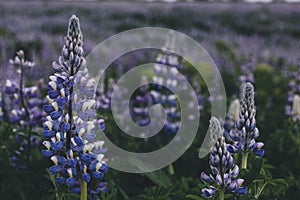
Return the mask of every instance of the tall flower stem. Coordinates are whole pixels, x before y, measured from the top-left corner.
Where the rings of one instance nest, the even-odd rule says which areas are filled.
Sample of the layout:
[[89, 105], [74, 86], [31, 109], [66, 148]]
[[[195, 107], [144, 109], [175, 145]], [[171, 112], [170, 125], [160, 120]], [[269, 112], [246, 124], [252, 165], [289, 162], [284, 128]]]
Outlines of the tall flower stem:
[[[69, 100], [68, 105], [69, 103], [68, 112], [69, 118], [70, 130], [67, 132], [66, 145], [67, 152], [70, 148], [71, 144], [72, 128], [73, 111], [72, 108], [72, 98], [69, 98]], [[70, 76], [74, 76], [74, 69], [73, 62], [70, 64], [72, 64]], [[69, 88], [70, 96], [72, 96], [73, 92], [73, 86], [71, 86], [70, 90]]]
[[225, 192], [223, 188], [222, 188], [219, 193], [219, 200], [224, 200]]
[[[20, 81], [19, 85], [20, 93], [20, 98], [21, 104], [25, 111], [28, 122], [30, 119], [30, 114], [26, 104], [25, 105], [24, 94], [23, 88], [24, 84], [24, 70], [23, 61], [22, 59], [24, 55], [23, 51], [21, 52], [20, 53]], [[27, 140], [28, 143], [27, 156], [28, 161], [30, 157], [31, 147], [31, 127], [29, 124]]]
[[246, 153], [242, 153], [242, 169], [246, 169], [247, 168], [247, 164], [248, 156], [249, 152], [244, 152]]
[[87, 183], [85, 181], [81, 180], [81, 200], [87, 200]]

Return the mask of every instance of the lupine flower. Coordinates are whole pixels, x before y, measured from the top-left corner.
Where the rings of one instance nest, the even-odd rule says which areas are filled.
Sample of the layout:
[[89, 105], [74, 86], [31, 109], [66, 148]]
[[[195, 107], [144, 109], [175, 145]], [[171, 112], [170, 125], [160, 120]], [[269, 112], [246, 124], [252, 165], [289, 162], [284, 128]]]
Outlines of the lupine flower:
[[230, 192], [234, 193], [238, 195], [243, 195], [247, 193], [247, 188], [241, 186], [244, 180], [237, 178], [239, 171], [239, 166], [235, 165], [234, 160], [231, 154], [227, 149], [227, 145], [223, 136], [223, 130], [221, 126], [219, 121], [213, 116], [210, 121], [210, 127], [209, 125], [210, 135], [210, 141], [211, 145], [210, 154], [210, 158], [209, 162], [212, 173], [208, 175], [204, 172], [201, 173], [200, 178], [202, 182], [206, 183], [210, 187], [203, 188], [202, 191], [204, 197], [209, 198], [213, 197], [218, 191], [220, 199], [224, 199], [224, 192]]
[[5, 101], [7, 108], [8, 122], [13, 125], [16, 129], [17, 133], [15, 140], [16, 143], [19, 148], [15, 150], [15, 154], [12, 158], [12, 163], [14, 167], [21, 169], [25, 168], [24, 164], [22, 160], [25, 159], [31, 159], [30, 153], [33, 148], [37, 147], [39, 140], [37, 136], [32, 136], [33, 131], [38, 132], [41, 127], [42, 121], [45, 116], [45, 114], [42, 110], [43, 101], [40, 97], [39, 88], [36, 86], [29, 87], [25, 87], [25, 74], [28, 70], [32, 69], [35, 65], [34, 63], [29, 61], [25, 60], [25, 56], [23, 50], [19, 50], [16, 54], [15, 58], [10, 60], [11, 65], [17, 69], [14, 71], [18, 77], [16, 80], [11, 79], [7, 79], [5, 83]]
[[256, 125], [255, 114], [256, 116], [256, 109], [254, 99], [254, 88], [252, 84], [248, 82], [245, 85], [241, 102], [239, 117], [238, 121], [236, 123], [236, 129], [232, 129], [229, 134], [231, 138], [234, 142], [234, 144], [229, 146], [228, 149], [231, 153], [236, 153], [240, 150], [245, 155], [247, 155], [249, 151], [253, 151], [256, 156], [262, 157], [264, 154], [264, 150], [262, 149], [264, 145], [262, 142], [258, 142], [254, 141], [259, 137], [259, 131]]
[[232, 141], [232, 140], [229, 134], [231, 130], [235, 128], [235, 124], [236, 122], [239, 118], [240, 107], [240, 103], [238, 99], [234, 99], [231, 103], [229, 107], [228, 112], [225, 119], [224, 128], [224, 135], [227, 140], [228, 141]]
[[[48, 115], [44, 125], [43, 135], [45, 139], [43, 143], [45, 149], [41, 151], [43, 155], [50, 158], [54, 164], [49, 170], [52, 174], [56, 175], [56, 182], [59, 184], [66, 184], [72, 192], [79, 193], [83, 196], [87, 184], [89, 182], [88, 193], [93, 196], [97, 195], [102, 191], [107, 191], [106, 184], [101, 182], [108, 169], [104, 156], [105, 148], [103, 148], [104, 141], [95, 141], [96, 136], [95, 131], [98, 127], [105, 129], [104, 120], [92, 120], [96, 113], [94, 107], [95, 103], [94, 96], [94, 80], [88, 77], [86, 65], [86, 61], [83, 55], [83, 47], [82, 35], [78, 18], [73, 15], [69, 21], [68, 31], [59, 61], [58, 63], [53, 62], [52, 67], [55, 73], [50, 76], [50, 80], [48, 86], [48, 96], [47, 94], [48, 104], [44, 105], [44, 109]], [[90, 187], [92, 182], [94, 183], [95, 188]]]

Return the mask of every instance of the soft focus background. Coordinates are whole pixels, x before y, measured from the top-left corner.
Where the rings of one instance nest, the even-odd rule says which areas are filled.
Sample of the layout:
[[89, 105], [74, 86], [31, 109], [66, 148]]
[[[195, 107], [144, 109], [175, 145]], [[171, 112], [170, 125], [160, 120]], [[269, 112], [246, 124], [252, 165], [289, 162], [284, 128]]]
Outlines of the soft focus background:
[[[259, 199], [296, 199], [300, 197], [300, 152], [299, 148], [300, 142], [295, 143], [294, 137], [289, 136], [293, 131], [290, 124], [290, 118], [285, 113], [290, 80], [289, 71], [297, 71], [299, 66], [300, 50], [300, 4], [276, 3], [267, 4], [263, 3], [222, 3], [176, 2], [172, 3], [156, 2], [147, 3], [143, 2], [87, 2], [15, 1], [0, 1], [0, 83], [4, 87], [6, 77], [13, 76], [8, 60], [15, 56], [15, 52], [20, 49], [24, 50], [28, 59], [36, 62], [36, 69], [27, 75], [30, 84], [34, 84], [43, 77], [46, 81], [51, 71], [51, 63], [59, 57], [67, 30], [68, 19], [74, 14], [79, 17], [84, 38], [84, 47], [86, 54], [101, 41], [120, 32], [135, 28], [148, 26], [170, 28], [184, 33], [196, 40], [204, 47], [213, 59], [222, 73], [229, 104], [234, 97], [239, 97], [240, 78], [243, 74], [242, 66], [250, 66], [255, 79], [257, 114], [257, 123], [261, 133], [260, 140], [265, 143], [264, 169], [267, 174], [275, 178], [288, 180], [281, 190], [275, 187], [267, 187], [268, 191]], [[202, 137], [201, 133], [206, 132], [208, 123], [210, 106], [209, 102], [205, 101], [201, 115], [201, 124], [198, 135], [190, 149], [178, 160], [170, 166], [155, 173], [141, 174], [129, 174], [110, 169], [106, 176], [113, 199], [184, 199], [187, 194], [201, 195], [199, 175], [201, 171], [208, 170], [208, 157], [200, 160], [197, 156]], [[46, 170], [50, 165], [48, 160], [43, 158], [37, 153], [36, 158], [23, 173], [9, 165], [9, 153], [14, 146], [6, 147], [11, 143], [7, 142], [12, 127], [3, 123], [0, 129], [0, 199], [54, 199], [53, 193], [57, 191], [50, 180]], [[127, 149], [137, 152], [144, 141], [138, 141], [118, 136], [119, 130], [111, 123], [108, 127], [116, 143]], [[129, 59], [131, 63], [122, 65], [132, 66], [144, 59], [149, 60], [156, 58], [152, 55], [150, 59], [142, 52], [136, 52], [136, 61]], [[203, 81], [198, 81], [203, 89], [202, 96], [208, 100], [208, 95]], [[158, 149], [165, 141], [156, 145]], [[70, 195], [66, 199], [77, 198]], [[154, 148], [149, 143], [147, 148]]]

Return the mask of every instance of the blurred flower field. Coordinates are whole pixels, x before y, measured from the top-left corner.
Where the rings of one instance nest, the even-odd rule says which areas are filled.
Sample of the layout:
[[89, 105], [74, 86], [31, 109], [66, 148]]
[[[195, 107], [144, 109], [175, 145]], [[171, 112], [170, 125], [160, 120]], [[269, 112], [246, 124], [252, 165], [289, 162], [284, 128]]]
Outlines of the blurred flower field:
[[[0, 195], [0, 199], [86, 199], [125, 200], [242, 199], [298, 199], [300, 195], [300, 51], [300, 4], [191, 3], [89, 2], [12, 1], [0, 3]], [[87, 56], [97, 44], [109, 37], [127, 30], [142, 27], [162, 27], [182, 32], [201, 44], [216, 64], [221, 74], [226, 92], [226, 97], [212, 95], [203, 78], [195, 72], [190, 62], [173, 52], [176, 42], [171, 33], [165, 36], [165, 44], [159, 49], [137, 50], [115, 59], [100, 82], [101, 87], [94, 88], [96, 82], [87, 65]], [[199, 123], [197, 134], [190, 146], [178, 160], [159, 170], [145, 173], [127, 173], [109, 167], [109, 148], [97, 132], [101, 131], [117, 146], [128, 151], [140, 153], [155, 151], [177, 139], [176, 134], [181, 127], [181, 107], [177, 96], [172, 90], [186, 91], [187, 85], [178, 74], [184, 75], [193, 89], [198, 103], [188, 102], [188, 107], [200, 113], [200, 121], [194, 116], [189, 116], [189, 124]], [[139, 64], [154, 63], [150, 73], [154, 73], [153, 80], [158, 83], [146, 84], [149, 77], [141, 77], [141, 86], [132, 95], [129, 103], [130, 113], [122, 112], [118, 117], [126, 126], [126, 120], [131, 119], [139, 126], [150, 125], [146, 132], [140, 132], [140, 138], [127, 135], [114, 120], [111, 103], [114, 89], [123, 75]], [[151, 113], [150, 107], [156, 104], [162, 105], [166, 115], [163, 128], [156, 135], [148, 137], [159, 122], [158, 113]], [[226, 101], [226, 117], [211, 116], [212, 102]], [[209, 133], [209, 154], [203, 158], [198, 157], [205, 133]], [[123, 89], [115, 96], [120, 102], [128, 91]], [[147, 168], [144, 163], [128, 160], [138, 168]]]

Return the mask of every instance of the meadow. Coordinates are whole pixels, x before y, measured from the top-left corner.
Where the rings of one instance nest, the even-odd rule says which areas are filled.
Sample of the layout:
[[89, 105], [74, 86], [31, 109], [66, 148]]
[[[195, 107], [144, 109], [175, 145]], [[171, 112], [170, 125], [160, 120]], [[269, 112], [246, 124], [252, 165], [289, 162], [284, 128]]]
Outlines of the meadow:
[[[0, 1], [0, 178], [0, 199], [67, 199], [146, 200], [221, 199], [296, 199], [300, 197], [300, 128], [300, 23], [300, 4], [192, 3], [92, 2]], [[190, 62], [171, 52], [176, 44], [171, 35], [165, 35], [167, 43], [159, 50], [137, 50], [114, 60], [110, 65], [102, 81], [103, 87], [93, 88], [95, 83], [86, 65], [87, 57], [100, 42], [123, 31], [143, 27], [160, 27], [182, 32], [201, 44], [216, 65], [221, 75], [226, 95], [220, 99], [212, 94], [202, 77], [196, 74]], [[103, 131], [114, 144], [128, 151], [142, 153], [154, 151], [161, 148], [175, 140], [182, 119], [178, 97], [172, 93], [172, 88], [182, 92], [186, 89], [177, 73], [186, 77], [195, 92], [198, 105], [189, 105], [201, 115], [200, 121], [195, 115], [189, 118], [188, 125], [199, 124], [195, 138], [180, 158], [159, 170], [142, 173], [129, 173], [110, 167], [110, 147], [97, 136], [97, 129]], [[152, 62], [169, 66], [168, 70], [154, 64], [150, 71], [161, 84], [151, 84], [140, 87], [131, 95], [129, 113], [121, 111], [120, 117], [126, 125], [126, 120], [131, 119], [141, 127], [157, 123], [149, 114], [149, 107], [160, 103], [166, 110], [166, 120], [162, 129], [154, 136], [144, 139], [154, 129], [150, 126], [145, 133], [140, 133], [141, 138], [129, 136], [117, 125], [112, 114], [112, 93], [121, 76], [138, 65]], [[226, 115], [224, 119], [212, 116], [212, 103], [225, 102]], [[206, 132], [210, 134], [208, 154], [203, 158], [198, 157]], [[148, 168], [144, 163], [128, 160], [131, 165], [142, 171]], [[119, 101], [127, 95], [125, 89], [116, 94]], [[165, 75], [166, 70], [175, 76]]]

